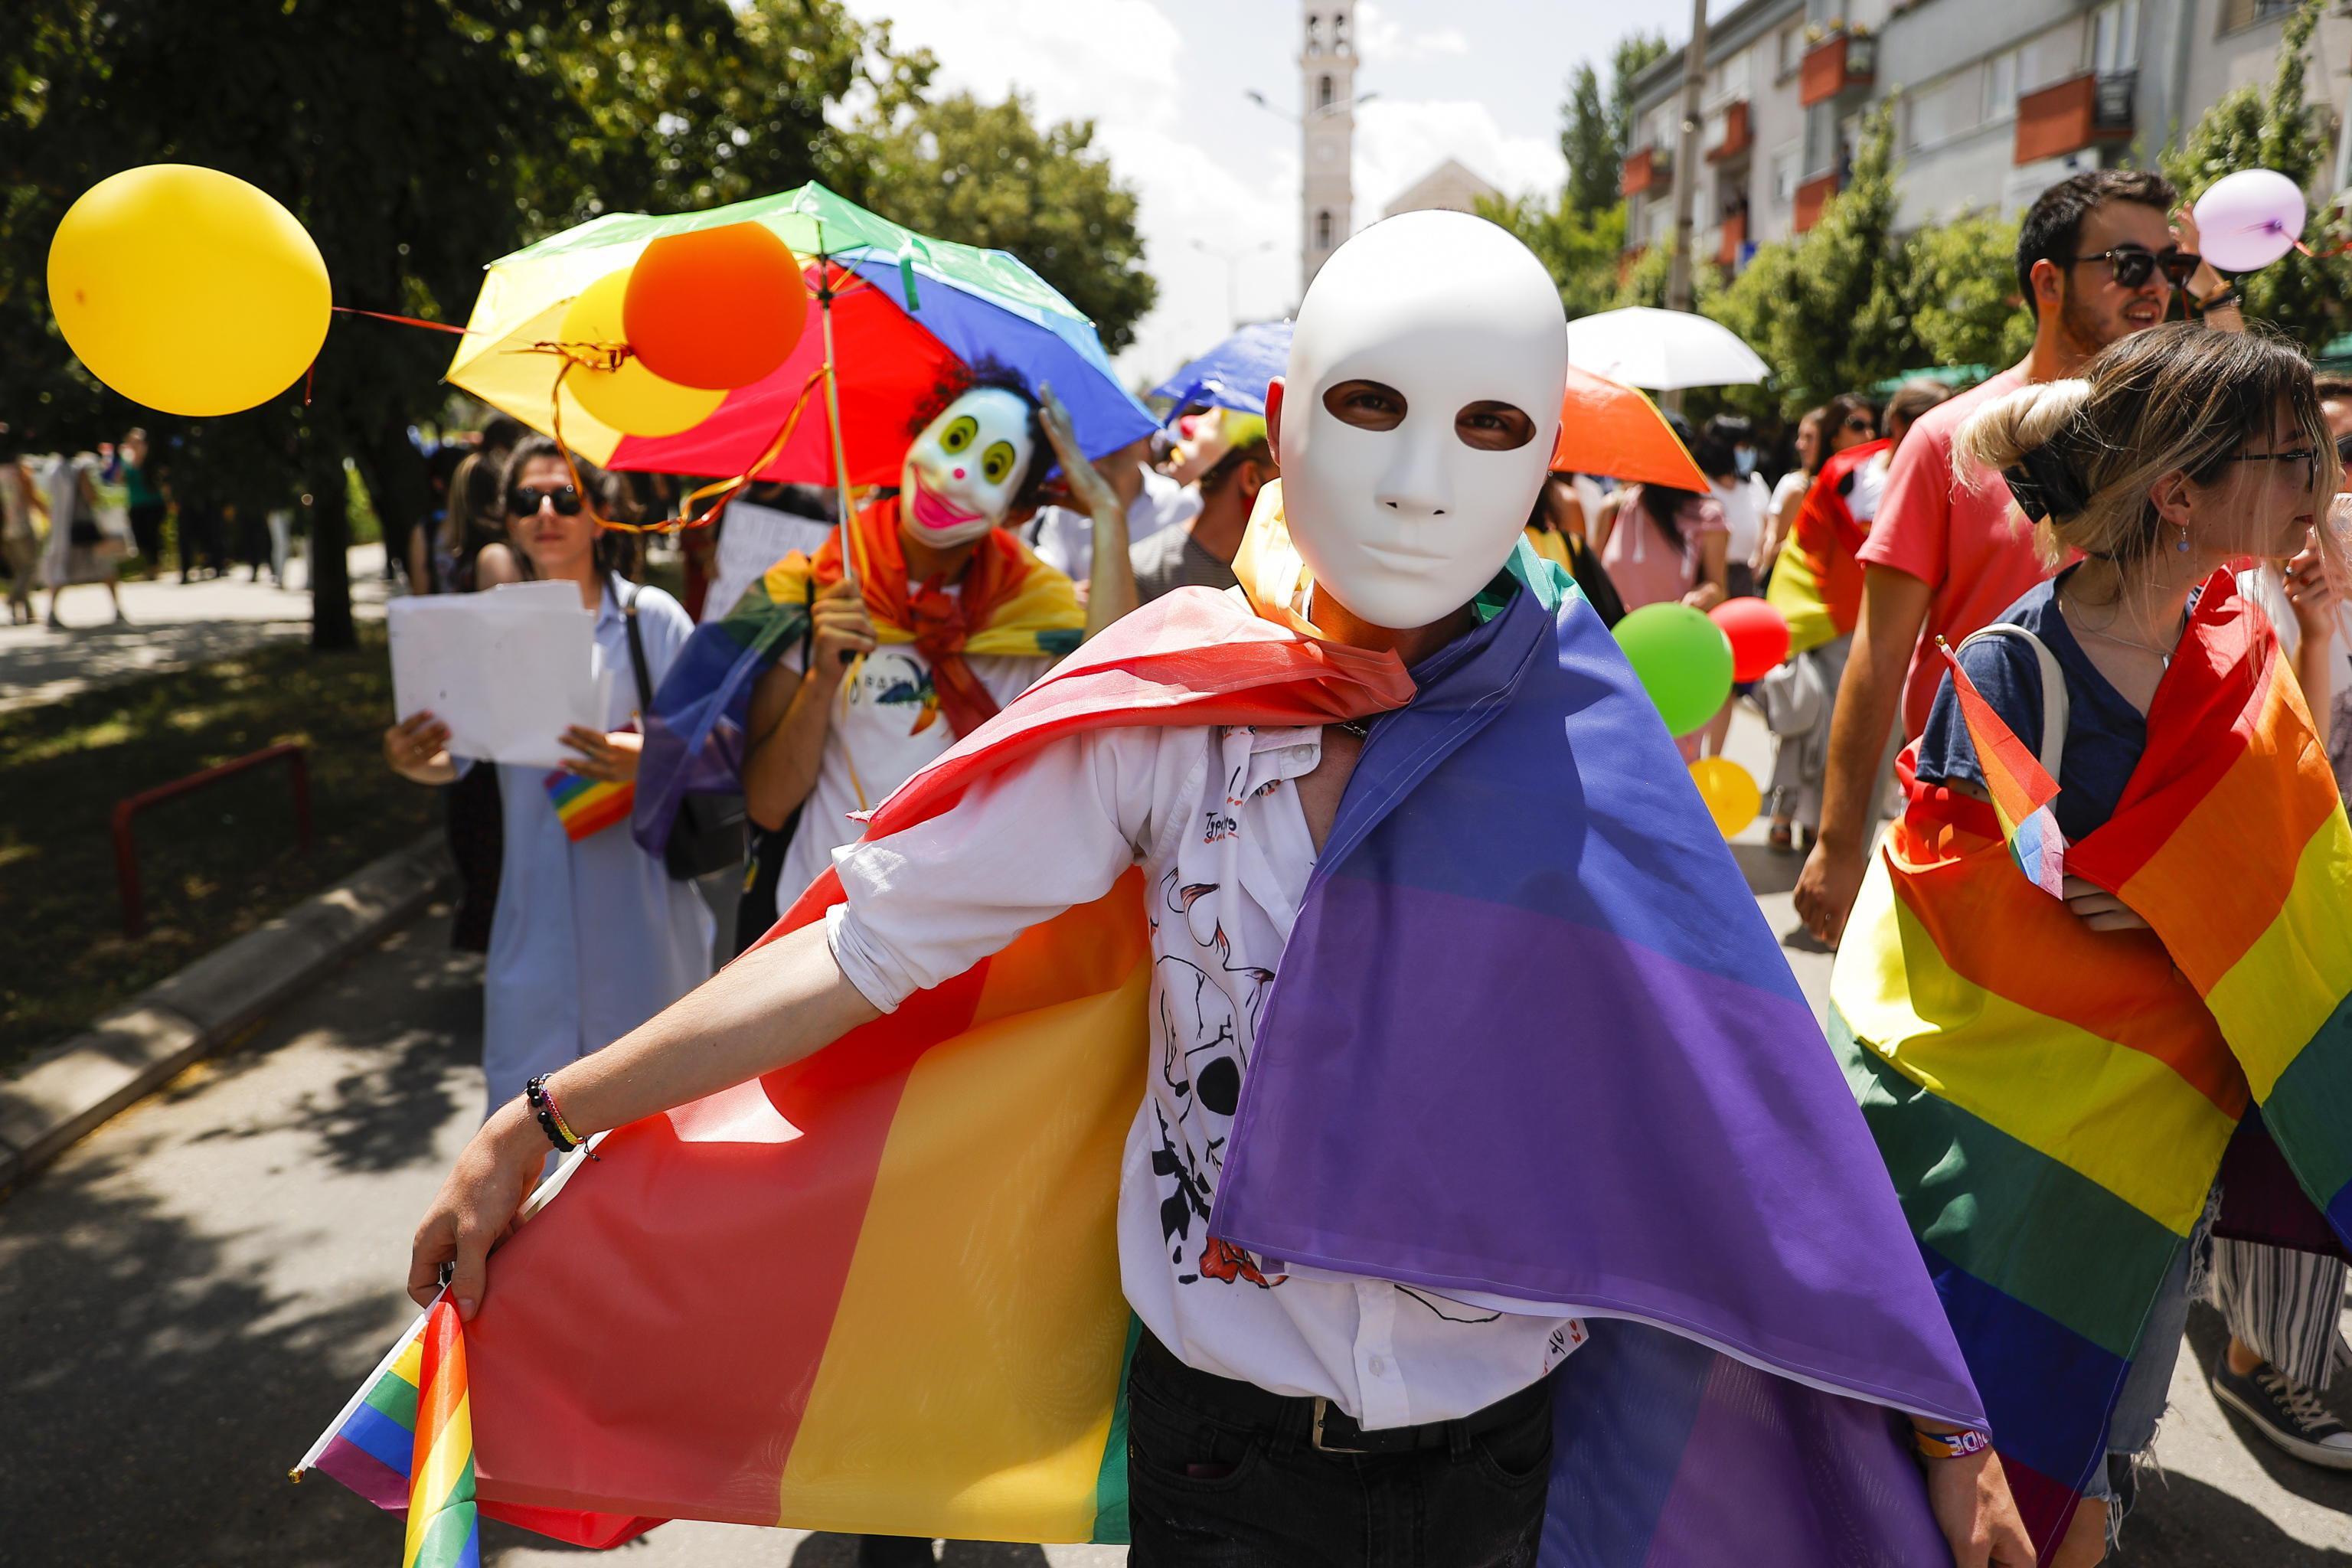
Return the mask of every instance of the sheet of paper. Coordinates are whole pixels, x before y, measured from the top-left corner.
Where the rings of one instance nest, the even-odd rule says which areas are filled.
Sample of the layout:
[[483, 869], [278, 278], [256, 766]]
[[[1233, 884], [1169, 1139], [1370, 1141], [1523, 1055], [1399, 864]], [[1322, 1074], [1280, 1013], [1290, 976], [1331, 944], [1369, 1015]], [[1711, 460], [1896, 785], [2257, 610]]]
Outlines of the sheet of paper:
[[451, 755], [551, 768], [572, 754], [558, 738], [572, 723], [604, 729], [611, 672], [599, 669], [593, 619], [572, 597], [566, 608], [545, 607], [545, 598], [499, 601], [500, 594], [398, 598], [387, 605], [396, 707], [401, 717], [427, 708], [449, 727]]
[[823, 521], [739, 500], [730, 502], [723, 514], [716, 562], [717, 574], [708, 589], [701, 617], [705, 623], [724, 617], [759, 578], [775, 563], [796, 550], [813, 555], [833, 531], [833, 525]]

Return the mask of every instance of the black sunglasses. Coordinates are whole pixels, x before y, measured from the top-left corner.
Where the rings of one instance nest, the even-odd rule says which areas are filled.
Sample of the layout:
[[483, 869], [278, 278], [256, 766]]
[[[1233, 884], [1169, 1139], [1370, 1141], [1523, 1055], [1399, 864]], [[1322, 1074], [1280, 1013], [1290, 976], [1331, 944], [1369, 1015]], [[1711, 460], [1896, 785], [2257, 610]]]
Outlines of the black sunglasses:
[[2291, 449], [2267, 453], [2240, 453], [2221, 459], [2226, 463], [2271, 462], [2298, 465], [2302, 469], [2300, 488], [2308, 491], [2315, 482], [2318, 453], [2311, 447], [2299, 447]]
[[2071, 258], [2069, 265], [2103, 260], [2110, 264], [2116, 282], [2127, 289], [2137, 289], [2146, 284], [2153, 274], [2160, 268], [2169, 288], [2181, 288], [2204, 262], [2201, 255], [2169, 247], [2158, 254], [2137, 245], [2122, 245], [2096, 253]]
[[1847, 430], [1861, 433], [1871, 434], [1875, 432], [1875, 422], [1867, 416], [1856, 415], [1846, 419], [1843, 427]]
[[510, 515], [520, 517], [535, 515], [543, 500], [551, 505], [559, 515], [569, 517], [577, 515], [583, 510], [583, 500], [576, 489], [568, 484], [551, 489], [519, 485], [511, 489], [508, 498], [508, 509]]

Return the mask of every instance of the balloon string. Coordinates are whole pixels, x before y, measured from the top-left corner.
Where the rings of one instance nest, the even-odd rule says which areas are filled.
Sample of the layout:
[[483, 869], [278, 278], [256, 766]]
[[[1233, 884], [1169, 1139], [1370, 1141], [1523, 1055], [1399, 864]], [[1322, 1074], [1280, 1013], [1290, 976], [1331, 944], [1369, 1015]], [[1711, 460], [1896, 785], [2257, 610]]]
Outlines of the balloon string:
[[2299, 237], [2293, 242], [2293, 247], [2306, 258], [2315, 260], [2324, 260], [2352, 252], [2352, 239], [2322, 251], [2315, 252]]
[[735, 477], [698, 488], [681, 500], [681, 511], [707, 495], [718, 498], [698, 513], [647, 523], [630, 523], [604, 516], [597, 509], [591, 490], [583, 482], [572, 450], [563, 435], [561, 394], [563, 379], [581, 362], [567, 355], [567, 362], [558, 373], [551, 396], [551, 431], [576, 494], [581, 498], [584, 510], [600, 530], [625, 533], [672, 533], [716, 522], [726, 506], [781, 454], [789, 442], [823, 370], [812, 373], [773, 438], [746, 469]]
[[337, 305], [330, 307], [333, 311], [460, 335], [488, 335], [478, 330], [407, 316], [370, 310]]

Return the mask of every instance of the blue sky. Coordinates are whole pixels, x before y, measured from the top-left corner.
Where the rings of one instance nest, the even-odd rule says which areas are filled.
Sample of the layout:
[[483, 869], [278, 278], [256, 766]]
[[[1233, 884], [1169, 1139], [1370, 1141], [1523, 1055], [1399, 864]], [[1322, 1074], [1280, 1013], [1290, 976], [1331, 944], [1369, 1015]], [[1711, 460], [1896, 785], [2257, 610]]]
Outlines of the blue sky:
[[[1160, 282], [1160, 300], [1119, 364], [1129, 377], [1156, 379], [1221, 335], [1228, 327], [1227, 265], [1194, 248], [1195, 240], [1245, 258], [1238, 264], [1236, 295], [1244, 320], [1281, 313], [1295, 303], [1297, 237], [1297, 130], [1244, 100], [1249, 88], [1288, 108], [1299, 101], [1299, 3], [1288, 0], [848, 0], [854, 13], [892, 20], [897, 39], [933, 50], [943, 83], [996, 100], [1017, 87], [1046, 119], [1092, 118], [1118, 176], [1139, 190], [1149, 264]], [[1564, 174], [1557, 141], [1567, 76], [1580, 59], [1604, 60], [1620, 35], [1641, 26], [1683, 37], [1688, 25], [1683, 0], [1358, 0], [1359, 89], [1381, 95], [1358, 111], [1354, 160], [1356, 224], [1369, 223], [1393, 195], [1451, 155], [1507, 191], [1556, 190]]]

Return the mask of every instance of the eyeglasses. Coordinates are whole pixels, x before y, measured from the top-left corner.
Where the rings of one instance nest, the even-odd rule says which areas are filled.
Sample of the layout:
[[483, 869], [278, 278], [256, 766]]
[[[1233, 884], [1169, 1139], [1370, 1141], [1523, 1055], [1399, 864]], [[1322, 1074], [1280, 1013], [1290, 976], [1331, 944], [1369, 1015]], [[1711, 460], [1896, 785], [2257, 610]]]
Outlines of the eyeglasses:
[[2116, 282], [2126, 289], [2140, 289], [2159, 268], [2168, 288], [2181, 288], [2204, 262], [2201, 255], [2169, 247], [2158, 254], [2138, 245], [2123, 245], [2097, 253], [2070, 258], [2069, 265], [2105, 260], [2110, 264]]
[[1867, 416], [1857, 415], [1848, 418], [1843, 425], [1843, 429], [1864, 434], [1875, 434], [1875, 422]]
[[559, 516], [577, 516], [583, 510], [583, 501], [578, 490], [569, 484], [545, 490], [535, 487], [515, 486], [508, 496], [508, 509], [510, 515], [520, 517], [535, 515], [543, 501], [551, 505]]
[[2317, 452], [2311, 447], [2299, 447], [2282, 451], [2267, 453], [2242, 453], [2224, 458], [2221, 461], [2233, 463], [2264, 461], [2285, 463], [2299, 463], [2302, 467], [2301, 488], [2308, 491], [2315, 481]]

